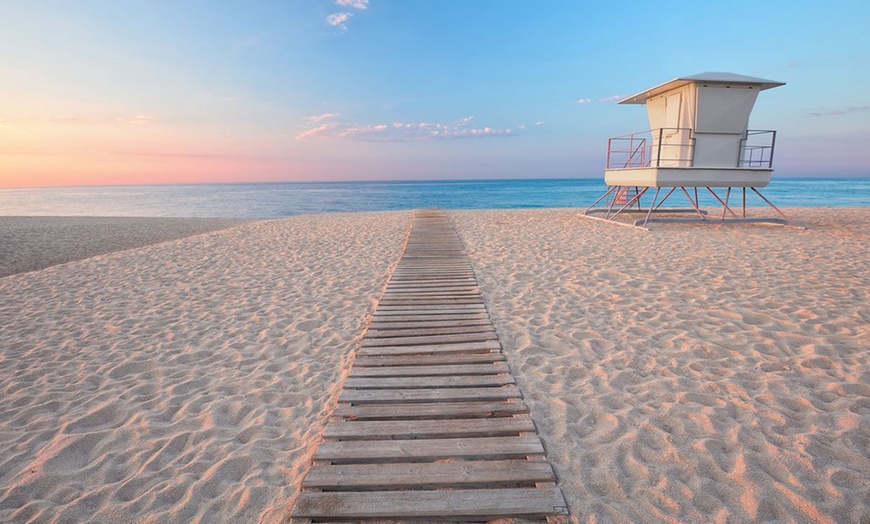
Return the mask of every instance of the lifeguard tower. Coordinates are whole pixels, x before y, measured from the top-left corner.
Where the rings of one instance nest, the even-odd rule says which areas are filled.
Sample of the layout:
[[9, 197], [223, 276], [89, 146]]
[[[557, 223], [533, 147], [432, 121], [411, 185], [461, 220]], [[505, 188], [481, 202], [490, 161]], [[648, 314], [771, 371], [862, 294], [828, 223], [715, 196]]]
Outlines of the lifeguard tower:
[[[585, 211], [586, 216], [611, 220], [623, 213], [641, 213], [646, 216], [632, 224], [644, 229], [651, 222], [758, 222], [792, 225], [783, 213], [758, 191], [770, 184], [776, 131], [748, 130], [749, 116], [760, 91], [784, 85], [780, 82], [729, 73], [709, 72], [675, 79], [622, 100], [619, 104], [646, 104], [650, 130], [609, 139], [605, 175], [608, 190]], [[779, 214], [781, 218], [747, 218], [746, 207], [747, 189], [752, 191]], [[722, 207], [721, 218], [713, 218], [701, 208], [699, 190], [706, 190]], [[663, 204], [678, 190], [689, 200], [690, 208], [662, 208]], [[738, 213], [730, 203], [734, 188], [742, 190], [742, 212]], [[690, 218], [651, 218], [674, 213], [695, 215]], [[713, 189], [725, 190], [724, 198]], [[663, 198], [659, 199], [662, 188], [667, 190]], [[651, 202], [647, 197], [653, 189]]]

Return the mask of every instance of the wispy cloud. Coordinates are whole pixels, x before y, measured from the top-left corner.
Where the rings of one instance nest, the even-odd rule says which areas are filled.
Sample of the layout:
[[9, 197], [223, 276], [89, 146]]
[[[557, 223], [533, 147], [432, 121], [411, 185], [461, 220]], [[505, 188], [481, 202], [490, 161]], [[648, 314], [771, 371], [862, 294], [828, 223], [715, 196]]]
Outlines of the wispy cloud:
[[327, 123], [305, 131], [299, 134], [295, 138], [295, 140], [304, 140], [317, 137], [329, 137], [333, 131], [338, 130], [341, 124], [337, 123]]
[[858, 112], [861, 112], [870, 110], [870, 106], [857, 106], [855, 107], [850, 107], [843, 109], [834, 110], [822, 112], [810, 112], [809, 115], [815, 117], [835, 116]]
[[154, 117], [142, 114], [138, 114], [128, 117], [121, 117], [116, 119], [117, 121], [125, 124], [136, 125], [142, 125], [151, 123], [157, 120]]
[[[348, 28], [347, 24], [349, 20], [354, 14], [351, 12], [343, 11], [328, 15], [326, 19], [327, 23], [331, 26], [338, 28], [341, 32], [345, 32]], [[335, 4], [342, 7], [360, 10], [366, 10], [370, 0], [335, 0]]]
[[598, 102], [602, 103], [606, 103], [616, 101], [623, 99], [627, 95], [623, 95], [617, 94], [616, 95], [612, 95], [604, 98], [600, 98], [599, 97]]
[[588, 98], [581, 98], [577, 100], [577, 104], [582, 105], [590, 104], [594, 102], [603, 103], [607, 103], [623, 99], [627, 95], [621, 95], [617, 94], [606, 97], [599, 98], [595, 100]]
[[335, 4], [345, 7], [349, 7], [357, 9], [367, 9], [369, 0], [335, 0]]
[[348, 12], [337, 12], [339, 13], [334, 13], [327, 16], [326, 20], [329, 25], [339, 28], [342, 31], [346, 31], [347, 27], [346, 23], [354, 15]]
[[317, 123], [321, 122], [325, 120], [333, 119], [342, 115], [339, 113], [325, 113], [319, 115], [311, 116], [306, 118], [305, 121], [311, 123]]
[[47, 121], [54, 123], [69, 124], [76, 124], [85, 123], [84, 119], [77, 117], [62, 117], [58, 118], [52, 118]]
[[374, 124], [364, 124], [331, 122], [322, 124], [298, 134], [295, 140], [322, 139], [344, 139], [374, 142], [404, 142], [413, 141], [515, 136], [515, 130], [508, 128], [475, 127], [471, 125], [474, 117], [468, 116], [449, 123], [430, 123], [426, 122], [414, 123], [397, 122]]

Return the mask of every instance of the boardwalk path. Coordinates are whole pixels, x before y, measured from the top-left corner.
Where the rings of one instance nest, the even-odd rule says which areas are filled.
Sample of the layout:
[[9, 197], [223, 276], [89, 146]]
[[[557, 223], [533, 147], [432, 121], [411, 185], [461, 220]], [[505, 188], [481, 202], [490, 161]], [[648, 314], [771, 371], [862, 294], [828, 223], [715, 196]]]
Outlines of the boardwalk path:
[[328, 424], [292, 516], [315, 520], [358, 519], [439, 519], [484, 521], [499, 518], [542, 518], [566, 513], [565, 504], [527, 409], [509, 371], [461, 242], [444, 213], [429, 210], [417, 212], [405, 253], [383, 295], [345, 386], [333, 421]]

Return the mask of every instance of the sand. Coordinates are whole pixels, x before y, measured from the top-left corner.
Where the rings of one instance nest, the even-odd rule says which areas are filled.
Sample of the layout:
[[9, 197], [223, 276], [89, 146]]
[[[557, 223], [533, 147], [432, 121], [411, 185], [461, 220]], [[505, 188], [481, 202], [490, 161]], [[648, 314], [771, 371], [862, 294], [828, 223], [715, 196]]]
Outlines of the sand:
[[238, 225], [247, 221], [236, 219], [206, 218], [149, 218], [63, 217], [0, 217], [0, 278], [14, 274], [41, 269], [55, 265], [99, 255], [168, 241]]
[[[870, 210], [789, 210], [794, 219], [812, 227], [807, 231], [761, 226], [660, 226], [648, 233], [584, 219], [575, 210], [450, 211], [466, 246], [505, 352], [556, 471], [575, 522], [865, 522], [870, 520], [870, 303]], [[373, 308], [401, 251], [412, 216], [408, 212], [303, 216], [255, 223], [0, 278], [0, 522], [207, 523], [281, 522], [296, 497]]]
[[578, 218], [576, 209], [450, 212], [464, 241], [510, 365], [529, 406], [575, 522], [870, 522], [870, 231], [870, 209], [794, 209], [791, 218], [812, 228], [806, 231], [766, 226], [659, 226], [650, 233]]
[[209, 523], [279, 522], [286, 516], [350, 366], [350, 356], [400, 254], [410, 223], [410, 212], [307, 216], [253, 223], [203, 235], [95, 257], [0, 279], [0, 522]]

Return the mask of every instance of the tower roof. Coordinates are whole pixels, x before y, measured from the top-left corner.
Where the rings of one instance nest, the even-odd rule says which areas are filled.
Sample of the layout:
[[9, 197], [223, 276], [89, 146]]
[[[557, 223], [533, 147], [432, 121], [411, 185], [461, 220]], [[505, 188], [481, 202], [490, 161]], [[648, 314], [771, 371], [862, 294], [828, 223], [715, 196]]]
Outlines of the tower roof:
[[738, 85], [745, 86], [757, 87], [759, 91], [784, 85], [786, 83], [754, 77], [724, 72], [706, 72], [689, 76], [679, 77], [621, 100], [619, 104], [644, 104], [646, 100], [665, 92], [693, 83]]

